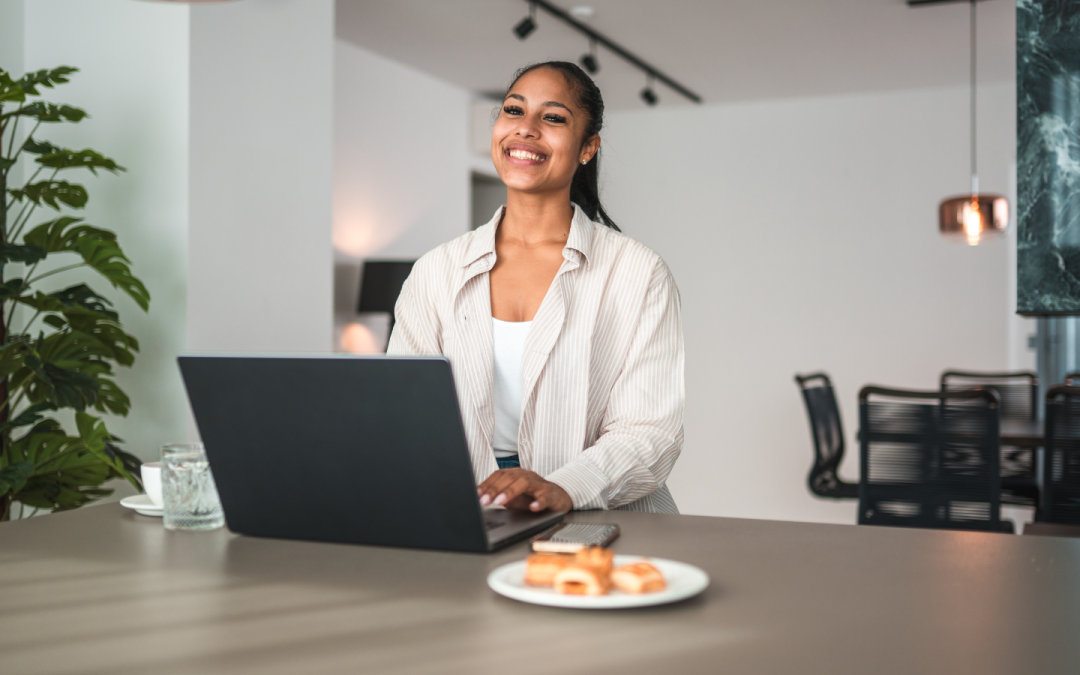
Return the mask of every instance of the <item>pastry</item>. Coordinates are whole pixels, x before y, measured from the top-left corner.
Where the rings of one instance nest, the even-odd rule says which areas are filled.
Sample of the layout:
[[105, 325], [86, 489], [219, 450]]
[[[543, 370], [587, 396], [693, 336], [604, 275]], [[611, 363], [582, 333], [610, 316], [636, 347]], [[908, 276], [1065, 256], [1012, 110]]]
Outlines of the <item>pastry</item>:
[[575, 560], [573, 555], [549, 553], [533, 553], [526, 558], [526, 566], [525, 583], [534, 586], [552, 586], [555, 575]]
[[564, 594], [594, 596], [606, 594], [610, 587], [610, 581], [607, 573], [600, 569], [590, 565], [574, 562], [557, 573], [554, 578], [554, 588], [556, 592]]
[[605, 576], [610, 575], [613, 565], [614, 553], [609, 549], [601, 547], [589, 547], [580, 550], [574, 556], [575, 563], [593, 567], [597, 569]]
[[661, 573], [654, 566], [647, 562], [638, 562], [615, 569], [610, 576], [611, 581], [620, 591], [630, 594], [637, 594], [657, 592], [666, 589], [666, 583]]

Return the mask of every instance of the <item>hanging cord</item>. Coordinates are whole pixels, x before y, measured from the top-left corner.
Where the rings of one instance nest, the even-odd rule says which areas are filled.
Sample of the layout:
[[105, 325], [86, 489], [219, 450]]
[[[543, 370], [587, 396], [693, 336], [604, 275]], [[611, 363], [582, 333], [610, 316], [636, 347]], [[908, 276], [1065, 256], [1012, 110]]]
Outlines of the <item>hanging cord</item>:
[[972, 195], [974, 201], [979, 193], [979, 184], [977, 170], [977, 134], [976, 130], [977, 118], [976, 110], [977, 54], [976, 9], [977, 0], [971, 0], [970, 23], [970, 121], [970, 130], [971, 136], [970, 140]]

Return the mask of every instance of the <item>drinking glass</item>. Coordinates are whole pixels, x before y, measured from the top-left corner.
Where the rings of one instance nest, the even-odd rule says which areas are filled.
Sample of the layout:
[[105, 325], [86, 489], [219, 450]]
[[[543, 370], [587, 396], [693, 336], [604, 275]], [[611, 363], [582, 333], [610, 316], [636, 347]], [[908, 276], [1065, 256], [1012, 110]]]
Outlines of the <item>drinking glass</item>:
[[166, 445], [162, 447], [162, 490], [164, 527], [174, 530], [210, 530], [222, 527], [224, 523], [223, 512], [203, 443]]

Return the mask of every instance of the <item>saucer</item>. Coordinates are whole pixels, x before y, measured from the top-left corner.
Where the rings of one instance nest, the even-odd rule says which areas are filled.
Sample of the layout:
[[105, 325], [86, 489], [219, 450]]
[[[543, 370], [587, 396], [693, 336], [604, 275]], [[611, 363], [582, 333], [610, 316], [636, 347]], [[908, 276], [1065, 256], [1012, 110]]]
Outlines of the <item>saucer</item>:
[[148, 495], [142, 494], [143, 495], [130, 496], [121, 500], [120, 504], [126, 508], [133, 509], [141, 515], [153, 517], [162, 517], [163, 513], [163, 507], [157, 505], [152, 502]]

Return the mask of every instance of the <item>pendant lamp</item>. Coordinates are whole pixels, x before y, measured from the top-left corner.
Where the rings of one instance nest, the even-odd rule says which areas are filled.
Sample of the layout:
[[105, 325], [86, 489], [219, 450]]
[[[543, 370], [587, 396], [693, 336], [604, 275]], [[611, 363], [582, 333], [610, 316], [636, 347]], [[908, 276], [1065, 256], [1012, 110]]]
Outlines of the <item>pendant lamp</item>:
[[970, 126], [971, 190], [969, 194], [949, 198], [941, 202], [939, 209], [939, 231], [943, 236], [972, 245], [991, 239], [1001, 237], [1004, 233], [1008, 224], [1009, 208], [1007, 200], [1000, 195], [980, 194], [977, 170], [976, 79], [977, 56], [976, 11], [977, 0], [970, 0], [970, 49], [971, 53], [970, 76]]

